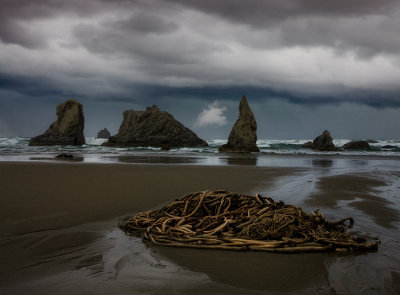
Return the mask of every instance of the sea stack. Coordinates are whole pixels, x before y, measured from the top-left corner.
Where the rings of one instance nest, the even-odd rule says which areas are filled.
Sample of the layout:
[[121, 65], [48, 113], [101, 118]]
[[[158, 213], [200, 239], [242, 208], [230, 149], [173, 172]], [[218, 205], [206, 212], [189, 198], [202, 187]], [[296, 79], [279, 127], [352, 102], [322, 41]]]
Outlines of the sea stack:
[[51, 124], [49, 128], [42, 134], [31, 139], [29, 145], [32, 146], [65, 145], [81, 145], [85, 144], [85, 140], [83, 132], [84, 126], [84, 118], [82, 105], [72, 98], [58, 105], [56, 113], [57, 115], [57, 120]]
[[172, 115], [167, 112], [159, 110], [157, 106], [153, 105], [152, 107], [147, 107], [145, 111], [140, 111], [128, 110], [123, 113], [123, 121], [120, 126], [118, 134], [110, 137], [108, 141], [102, 144], [106, 146], [147, 146], [160, 147], [167, 150], [174, 147], [187, 147], [208, 146], [207, 142], [201, 139], [193, 132], [175, 119]]
[[97, 133], [97, 138], [102, 139], [109, 139], [111, 135], [110, 134], [110, 133], [107, 128], [105, 128], [101, 130]]
[[322, 134], [316, 137], [313, 141], [312, 145], [312, 149], [313, 149], [321, 151], [336, 151], [338, 150], [333, 143], [333, 140], [328, 130], [324, 130]]
[[239, 106], [239, 116], [232, 129], [229, 136], [227, 144], [223, 145], [219, 148], [219, 151], [224, 152], [259, 152], [259, 149], [256, 144], [257, 138], [257, 124], [254, 116], [248, 104], [248, 102], [245, 96], [243, 96]]

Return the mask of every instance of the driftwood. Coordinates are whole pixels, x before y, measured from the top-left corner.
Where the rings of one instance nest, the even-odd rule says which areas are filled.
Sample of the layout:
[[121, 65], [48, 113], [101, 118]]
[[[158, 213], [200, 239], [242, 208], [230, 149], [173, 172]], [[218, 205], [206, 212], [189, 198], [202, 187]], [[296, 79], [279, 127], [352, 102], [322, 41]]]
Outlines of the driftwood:
[[175, 201], [158, 210], [143, 212], [128, 218], [121, 222], [120, 227], [126, 232], [132, 234], [139, 233], [147, 240], [159, 245], [200, 248], [235, 250], [247, 250], [289, 253], [333, 251], [345, 251], [377, 249], [379, 241], [369, 242], [345, 232], [353, 223], [353, 218], [346, 218], [336, 222], [328, 222], [318, 210], [307, 215], [300, 207], [288, 205], [281, 201], [277, 203], [270, 198], [264, 198], [257, 194], [253, 196], [248, 196], [225, 191], [204, 191], [191, 194]]

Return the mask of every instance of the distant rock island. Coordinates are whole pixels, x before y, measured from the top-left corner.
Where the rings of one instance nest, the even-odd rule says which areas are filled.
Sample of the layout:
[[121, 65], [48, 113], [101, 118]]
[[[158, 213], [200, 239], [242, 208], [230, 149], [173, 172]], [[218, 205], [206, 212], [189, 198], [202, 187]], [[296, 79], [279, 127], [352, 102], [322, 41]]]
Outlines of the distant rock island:
[[342, 147], [346, 150], [370, 150], [370, 146], [368, 142], [366, 141], [351, 141], [347, 143]]
[[316, 137], [313, 141], [313, 143], [312, 148], [321, 151], [336, 151], [338, 150], [334, 144], [333, 145], [333, 140], [328, 130], [324, 130], [322, 134]]
[[74, 99], [70, 99], [58, 105], [56, 113], [57, 115], [57, 120], [51, 124], [49, 128], [42, 134], [31, 139], [29, 145], [32, 146], [65, 145], [81, 145], [85, 144], [85, 140], [83, 132], [84, 126], [83, 106]]
[[339, 149], [333, 144], [333, 140], [328, 130], [324, 130], [322, 134], [316, 137], [313, 141], [313, 142], [310, 141], [303, 144], [303, 148], [311, 148], [315, 150], [324, 151], [336, 151]]
[[223, 145], [219, 148], [219, 151], [224, 152], [259, 152], [259, 149], [256, 144], [257, 138], [257, 124], [254, 116], [248, 104], [248, 102], [245, 96], [243, 96], [240, 102], [239, 107], [239, 116], [232, 129], [229, 136], [227, 144]]
[[207, 142], [201, 139], [193, 132], [175, 119], [172, 115], [165, 111], [160, 111], [157, 106], [153, 105], [152, 107], [147, 107], [145, 111], [140, 111], [128, 110], [123, 113], [123, 121], [120, 126], [118, 134], [110, 137], [108, 141], [102, 144], [105, 146], [147, 146], [160, 147], [167, 150], [174, 147], [185, 147], [208, 146]]
[[110, 134], [110, 133], [107, 128], [105, 128], [101, 130], [97, 133], [97, 137], [95, 138], [105, 139], [109, 139], [111, 135]]

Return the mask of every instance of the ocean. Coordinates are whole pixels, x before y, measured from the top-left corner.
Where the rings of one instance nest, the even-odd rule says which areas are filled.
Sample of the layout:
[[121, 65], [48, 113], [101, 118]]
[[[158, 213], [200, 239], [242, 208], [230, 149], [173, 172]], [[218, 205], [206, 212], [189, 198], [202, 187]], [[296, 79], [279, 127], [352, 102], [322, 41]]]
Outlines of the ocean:
[[[61, 153], [67, 153], [72, 154], [84, 162], [118, 162], [123, 157], [137, 156], [176, 157], [174, 156], [193, 157], [204, 160], [198, 163], [209, 164], [218, 163], [218, 159], [225, 154], [218, 152], [218, 148], [228, 140], [218, 139], [207, 140], [209, 147], [183, 148], [177, 148], [167, 151], [163, 151], [159, 148], [155, 147], [110, 147], [100, 146], [106, 139], [99, 139], [91, 137], [86, 137], [86, 144], [82, 146], [28, 146], [30, 138], [26, 137], [0, 137], [0, 161], [21, 161], [50, 159]], [[335, 139], [334, 144], [341, 150], [334, 152], [324, 152], [303, 148], [302, 145], [311, 139], [290, 140], [272, 139], [260, 139], [256, 142], [260, 149], [260, 153], [252, 154], [261, 157], [268, 155], [334, 155], [357, 156], [386, 157], [400, 156], [400, 140], [396, 139], [386, 140], [378, 140], [370, 142], [371, 150], [345, 150], [341, 147], [351, 140], [345, 139]], [[392, 146], [386, 149], [385, 146]]]

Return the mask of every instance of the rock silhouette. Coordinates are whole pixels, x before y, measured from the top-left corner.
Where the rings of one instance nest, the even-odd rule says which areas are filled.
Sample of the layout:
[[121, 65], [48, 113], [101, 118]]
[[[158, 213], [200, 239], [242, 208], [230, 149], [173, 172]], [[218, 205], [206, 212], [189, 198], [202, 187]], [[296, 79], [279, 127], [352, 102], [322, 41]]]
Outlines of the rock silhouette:
[[328, 130], [324, 130], [322, 134], [317, 137], [313, 140], [312, 149], [315, 149], [321, 151], [336, 151], [338, 150], [333, 143], [333, 140]]
[[83, 132], [84, 126], [83, 106], [75, 100], [71, 99], [57, 105], [57, 120], [51, 124], [49, 128], [42, 134], [31, 139], [29, 145], [34, 146], [59, 145], [81, 145], [85, 144], [85, 140]]
[[163, 149], [169, 149], [175, 147], [185, 147], [208, 146], [207, 142], [201, 139], [193, 132], [175, 119], [172, 115], [167, 112], [159, 110], [157, 106], [153, 105], [152, 107], [147, 107], [145, 111], [140, 111], [128, 110], [123, 113], [123, 121], [120, 126], [118, 134], [110, 137], [108, 141], [102, 144], [106, 146], [147, 146], [160, 147]]
[[347, 143], [343, 146], [344, 149], [349, 150], [369, 150], [370, 148], [370, 146], [368, 142], [366, 141], [351, 141]]
[[248, 102], [245, 96], [243, 96], [239, 106], [239, 117], [233, 127], [230, 133], [227, 144], [223, 145], [219, 148], [219, 151], [224, 152], [259, 152], [259, 149], [256, 144], [257, 138], [257, 124], [254, 116], [248, 104]]
[[105, 128], [101, 130], [97, 133], [97, 138], [105, 139], [109, 139], [111, 135], [110, 134], [110, 133], [107, 128]]

